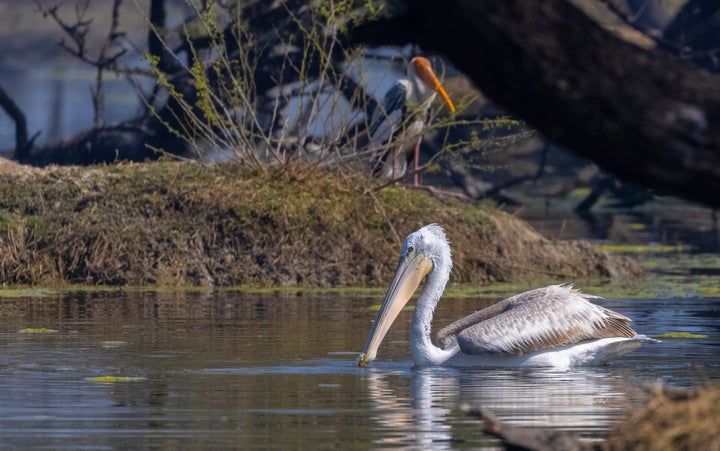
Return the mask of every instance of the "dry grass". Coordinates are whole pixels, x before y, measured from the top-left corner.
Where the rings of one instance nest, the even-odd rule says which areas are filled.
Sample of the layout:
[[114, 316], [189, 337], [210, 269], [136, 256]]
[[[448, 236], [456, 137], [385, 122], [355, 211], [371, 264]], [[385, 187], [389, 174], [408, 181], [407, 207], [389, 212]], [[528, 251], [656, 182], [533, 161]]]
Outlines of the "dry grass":
[[382, 286], [395, 266], [404, 235], [432, 221], [445, 226], [455, 251], [454, 282], [516, 281], [545, 275], [563, 283], [577, 277], [602, 277], [638, 273], [640, 268], [624, 257], [612, 257], [584, 242], [546, 240], [521, 221], [490, 208], [441, 202], [424, 192], [391, 187], [375, 192], [367, 187], [379, 182], [359, 176], [340, 176], [327, 171], [248, 171], [237, 165], [206, 166], [201, 164], [160, 162], [109, 166], [52, 168], [35, 171], [0, 171], [0, 276], [4, 284], [55, 285], [63, 284], [247, 286]]
[[693, 450], [716, 451], [720, 450], [720, 385], [687, 391], [669, 390], [656, 390], [647, 407], [633, 415], [624, 425], [613, 432], [606, 444], [605, 449], [616, 450], [658, 451], [663, 450]]

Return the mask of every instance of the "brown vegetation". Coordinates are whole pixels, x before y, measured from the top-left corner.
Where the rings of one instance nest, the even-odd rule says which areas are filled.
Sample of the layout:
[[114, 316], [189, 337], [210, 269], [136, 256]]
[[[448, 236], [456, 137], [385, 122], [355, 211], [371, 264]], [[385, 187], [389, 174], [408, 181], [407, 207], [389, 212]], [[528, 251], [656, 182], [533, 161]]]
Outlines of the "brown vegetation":
[[498, 438], [506, 449], [536, 451], [559, 450], [594, 451], [634, 450], [639, 451], [678, 450], [699, 450], [716, 451], [720, 449], [720, 384], [689, 390], [679, 389], [658, 389], [653, 392], [647, 406], [636, 411], [629, 419], [613, 429], [608, 439], [601, 443], [590, 443], [582, 439], [581, 435], [574, 431], [534, 428], [513, 427], [502, 423], [490, 412], [464, 404], [459, 407], [466, 414], [480, 418], [483, 422], [483, 430], [487, 435]]
[[682, 390], [657, 390], [646, 408], [637, 412], [620, 427], [613, 431], [606, 444], [605, 449], [612, 450], [700, 450], [715, 451], [720, 450], [720, 386], [717, 385], [688, 391]]
[[278, 169], [248, 171], [237, 165], [205, 166], [197, 163], [163, 163], [84, 167], [52, 167], [40, 170], [14, 171], [15, 165], [0, 165], [0, 199], [0, 278], [4, 284], [56, 285], [69, 283], [122, 285], [281, 286], [325, 287], [382, 285], [395, 266], [403, 236], [427, 223], [437, 222], [446, 228], [455, 252], [454, 282], [521, 281], [539, 277], [565, 283], [581, 277], [604, 277], [636, 274], [642, 271], [633, 260], [608, 254], [583, 241], [557, 241], [544, 238], [523, 222], [493, 208], [468, 205], [454, 201], [442, 202], [425, 192], [392, 187], [377, 191], [367, 188], [377, 182], [362, 176], [347, 177], [328, 172]]

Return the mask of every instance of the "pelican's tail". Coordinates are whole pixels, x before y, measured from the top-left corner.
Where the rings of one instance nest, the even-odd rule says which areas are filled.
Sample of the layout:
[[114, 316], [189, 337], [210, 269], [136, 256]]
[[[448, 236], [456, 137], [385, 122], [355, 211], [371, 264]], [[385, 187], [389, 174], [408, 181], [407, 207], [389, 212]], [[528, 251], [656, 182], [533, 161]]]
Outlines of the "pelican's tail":
[[604, 363], [621, 356], [636, 350], [644, 343], [657, 343], [661, 341], [649, 337], [645, 335], [639, 334], [629, 339], [626, 339], [613, 342], [606, 345], [602, 348], [600, 355], [598, 355], [598, 360]]
[[662, 341], [650, 337], [646, 335], [642, 334], [639, 334], [634, 337], [633, 336], [633, 340], [637, 340], [641, 342], [652, 343], [659, 343]]

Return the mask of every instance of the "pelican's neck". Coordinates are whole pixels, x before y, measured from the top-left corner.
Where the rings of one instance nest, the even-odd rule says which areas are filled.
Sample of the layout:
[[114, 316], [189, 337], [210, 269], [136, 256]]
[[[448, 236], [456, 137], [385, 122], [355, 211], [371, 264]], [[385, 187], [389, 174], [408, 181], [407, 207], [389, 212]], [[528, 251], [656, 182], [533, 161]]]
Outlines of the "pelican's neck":
[[442, 295], [450, 274], [450, 264], [434, 264], [433, 270], [427, 276], [413, 314], [410, 340], [413, 359], [418, 366], [436, 365], [441, 363], [454, 354], [455, 350], [444, 350], [434, 345], [431, 338], [432, 321], [435, 309]]

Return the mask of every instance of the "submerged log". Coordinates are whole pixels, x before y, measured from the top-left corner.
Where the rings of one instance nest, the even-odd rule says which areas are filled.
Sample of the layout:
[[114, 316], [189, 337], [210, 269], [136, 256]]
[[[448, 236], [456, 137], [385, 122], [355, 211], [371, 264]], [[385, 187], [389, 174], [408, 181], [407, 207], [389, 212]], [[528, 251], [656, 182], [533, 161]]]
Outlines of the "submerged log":
[[462, 403], [460, 410], [470, 416], [477, 417], [483, 421], [483, 432], [488, 435], [499, 439], [506, 450], [517, 451], [588, 451], [595, 448], [587, 443], [582, 442], [580, 435], [570, 432], [544, 428], [525, 428], [509, 426], [500, 422], [491, 412]]

